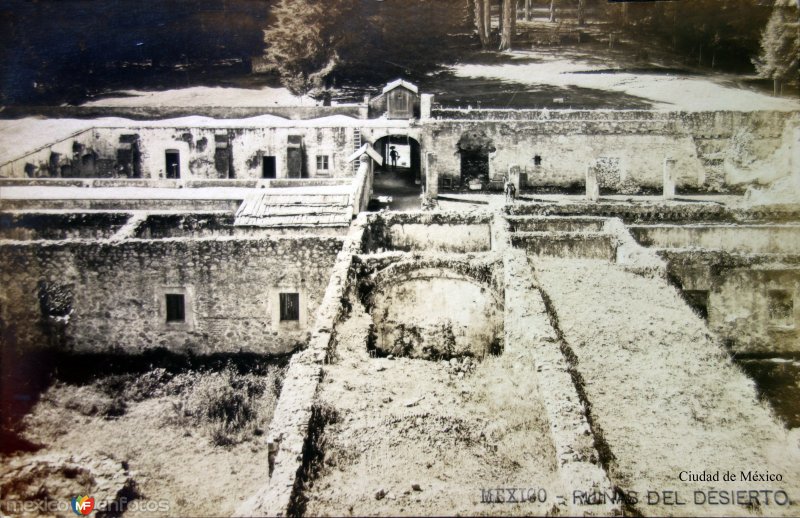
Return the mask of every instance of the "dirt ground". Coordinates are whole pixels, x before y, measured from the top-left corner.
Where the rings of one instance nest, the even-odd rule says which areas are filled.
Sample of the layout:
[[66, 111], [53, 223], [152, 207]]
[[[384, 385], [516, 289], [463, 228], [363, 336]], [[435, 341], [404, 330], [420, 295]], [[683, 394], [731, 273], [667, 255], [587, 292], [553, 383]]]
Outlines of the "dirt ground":
[[[641, 499], [648, 491], [661, 492], [659, 504], [649, 505], [644, 500], [635, 507], [646, 515], [798, 515], [798, 503], [786, 507], [776, 506], [694, 505], [694, 492], [714, 489], [737, 490], [784, 490], [796, 501], [800, 474], [800, 446], [796, 436], [784, 428], [764, 402], [758, 401], [754, 383], [732, 362], [720, 345], [713, 340], [703, 323], [665, 280], [647, 278], [627, 272], [617, 265], [602, 261], [537, 259], [531, 261], [544, 291], [550, 296], [565, 339], [577, 357], [577, 368], [586, 382], [585, 390], [592, 407], [596, 433], [601, 433], [615, 458], [610, 466], [610, 478], [623, 489], [637, 491]], [[728, 470], [734, 473], [753, 471], [782, 475], [783, 482], [680, 482], [680, 471], [723, 473]], [[664, 505], [663, 491], [676, 491], [687, 506]]]
[[[560, 489], [548, 426], [533, 376], [515, 367], [514, 357], [488, 356], [473, 368], [458, 364], [412, 359], [370, 358], [366, 348], [366, 330], [371, 320], [359, 303], [354, 303], [351, 317], [338, 329], [337, 363], [326, 367], [318, 403], [333, 417], [318, 442], [323, 456], [304, 494], [308, 499], [306, 515], [545, 515], [554, 505], [554, 494]], [[546, 489], [548, 501], [511, 504], [481, 503], [481, 489], [494, 488]]]
[[[81, 386], [58, 382], [50, 388], [23, 421], [25, 439], [45, 446], [37, 452], [16, 454], [0, 458], [0, 477], [12, 466], [60, 455], [69, 458], [112, 460], [124, 468], [133, 481], [135, 494], [124, 516], [230, 516], [241, 502], [255, 492], [267, 476], [268, 456], [266, 442], [262, 439], [274, 409], [275, 393], [266, 393], [255, 398], [249, 423], [240, 431], [224, 430], [214, 421], [198, 415], [206, 410], [227, 412], [218, 403], [229, 403], [219, 393], [219, 387], [234, 385], [245, 378], [224, 372], [195, 372], [173, 377], [165, 375], [163, 383], [149, 385], [150, 394], [130, 397], [140, 383], [135, 376], [122, 383], [114, 382], [116, 392], [129, 396], [121, 400], [110, 398], [103, 386], [104, 380]], [[102, 481], [94, 481], [81, 488], [91, 497], [101, 492]], [[251, 382], [273, 385], [273, 378], [252, 375], [244, 375]], [[15, 490], [5, 485], [3, 499]], [[58, 487], [58, 481], [48, 480], [43, 482]], [[234, 393], [223, 390], [224, 397]]]

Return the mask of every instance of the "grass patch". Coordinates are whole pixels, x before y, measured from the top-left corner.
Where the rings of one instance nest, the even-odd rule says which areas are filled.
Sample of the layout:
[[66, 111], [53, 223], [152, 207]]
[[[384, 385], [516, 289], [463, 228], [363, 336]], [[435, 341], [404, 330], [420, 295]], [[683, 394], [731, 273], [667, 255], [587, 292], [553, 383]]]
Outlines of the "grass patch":
[[216, 364], [175, 369], [168, 367], [155, 367], [145, 371], [106, 374], [81, 384], [59, 379], [41, 398], [52, 405], [74, 411], [85, 416], [112, 419], [122, 418], [139, 403], [149, 400], [162, 399], [168, 402], [154, 418], [164, 424], [199, 430], [215, 445], [228, 446], [242, 443], [264, 434], [271, 421], [280, 392], [286, 367], [285, 362], [261, 359], [247, 365], [232, 360], [223, 365]]
[[188, 373], [177, 376], [167, 386], [179, 391], [180, 396], [177, 402], [172, 402], [180, 422], [188, 423], [201, 429], [215, 445], [224, 446], [231, 445], [246, 441], [253, 437], [262, 435], [271, 421], [280, 391], [284, 372], [276, 369], [270, 370], [265, 375], [245, 374], [239, 373], [227, 366], [224, 370], [197, 376]]

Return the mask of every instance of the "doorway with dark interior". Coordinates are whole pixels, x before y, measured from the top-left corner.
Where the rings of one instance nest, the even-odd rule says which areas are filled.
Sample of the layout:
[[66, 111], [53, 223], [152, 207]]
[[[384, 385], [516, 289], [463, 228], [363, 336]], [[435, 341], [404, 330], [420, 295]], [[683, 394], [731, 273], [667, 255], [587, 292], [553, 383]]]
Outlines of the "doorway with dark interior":
[[461, 172], [459, 189], [474, 190], [485, 190], [489, 188], [491, 181], [490, 177], [489, 156], [497, 150], [492, 140], [483, 130], [472, 129], [463, 133], [458, 141], [457, 148], [461, 161]]
[[165, 153], [166, 179], [179, 179], [181, 174], [180, 167], [180, 154], [178, 150], [166, 150]]
[[262, 179], [276, 179], [277, 177], [276, 156], [263, 156], [262, 161]]

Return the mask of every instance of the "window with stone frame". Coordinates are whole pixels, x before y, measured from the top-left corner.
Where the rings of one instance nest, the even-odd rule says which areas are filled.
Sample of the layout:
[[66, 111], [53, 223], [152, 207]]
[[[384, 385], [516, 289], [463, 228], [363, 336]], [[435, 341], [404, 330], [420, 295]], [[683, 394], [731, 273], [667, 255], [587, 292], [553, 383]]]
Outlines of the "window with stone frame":
[[280, 322], [291, 321], [300, 321], [300, 308], [299, 293], [279, 293], [280, 315]]

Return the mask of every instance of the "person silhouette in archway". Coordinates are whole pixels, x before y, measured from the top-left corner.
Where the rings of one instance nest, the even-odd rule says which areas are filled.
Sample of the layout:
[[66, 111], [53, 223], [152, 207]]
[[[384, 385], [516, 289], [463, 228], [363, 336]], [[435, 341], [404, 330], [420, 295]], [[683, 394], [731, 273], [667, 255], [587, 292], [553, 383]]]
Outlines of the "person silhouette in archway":
[[393, 171], [396, 170], [397, 162], [399, 155], [398, 151], [397, 151], [395, 146], [390, 146], [390, 151], [389, 155], [391, 162], [391, 167]]

